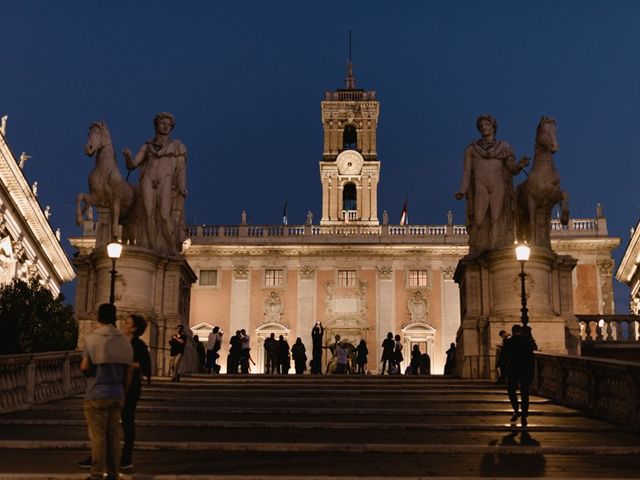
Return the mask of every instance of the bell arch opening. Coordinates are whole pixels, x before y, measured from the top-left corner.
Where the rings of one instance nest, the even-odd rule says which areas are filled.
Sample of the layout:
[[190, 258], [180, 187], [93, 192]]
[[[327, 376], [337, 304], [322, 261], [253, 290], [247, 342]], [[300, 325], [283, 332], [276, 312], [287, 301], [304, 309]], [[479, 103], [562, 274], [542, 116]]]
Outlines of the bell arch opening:
[[347, 125], [343, 131], [343, 150], [357, 150], [357, 132], [356, 128], [352, 125]]

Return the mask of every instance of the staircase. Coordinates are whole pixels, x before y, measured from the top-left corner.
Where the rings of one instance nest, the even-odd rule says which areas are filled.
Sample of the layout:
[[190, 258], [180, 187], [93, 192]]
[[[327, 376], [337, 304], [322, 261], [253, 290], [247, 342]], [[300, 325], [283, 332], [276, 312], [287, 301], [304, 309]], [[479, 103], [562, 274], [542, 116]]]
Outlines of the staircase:
[[[232, 479], [413, 478], [473, 478], [484, 477], [577, 478], [640, 478], [640, 435], [622, 427], [583, 416], [580, 412], [556, 405], [543, 398], [532, 396], [528, 429], [509, 425], [512, 414], [504, 387], [482, 381], [467, 381], [440, 377], [320, 376], [222, 376], [212, 377], [190, 377], [175, 385], [159, 378], [144, 389], [137, 416], [137, 437], [133, 473], [127, 473], [124, 478], [145, 479]], [[0, 479], [83, 479], [88, 473], [76, 467], [77, 462], [87, 456], [89, 449], [80, 396], [37, 406], [27, 411], [0, 415]]]

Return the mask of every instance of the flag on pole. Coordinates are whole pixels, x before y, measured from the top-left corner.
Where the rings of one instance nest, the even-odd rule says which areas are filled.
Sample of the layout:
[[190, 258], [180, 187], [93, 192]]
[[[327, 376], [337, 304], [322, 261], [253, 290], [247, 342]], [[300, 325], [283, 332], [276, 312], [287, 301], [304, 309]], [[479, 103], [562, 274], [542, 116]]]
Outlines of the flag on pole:
[[283, 211], [282, 224], [286, 226], [288, 223], [287, 208], [288, 200], [285, 200]]
[[402, 211], [400, 220], [399, 225], [402, 226], [408, 225], [408, 216], [407, 203], [407, 199], [405, 199], [404, 205]]

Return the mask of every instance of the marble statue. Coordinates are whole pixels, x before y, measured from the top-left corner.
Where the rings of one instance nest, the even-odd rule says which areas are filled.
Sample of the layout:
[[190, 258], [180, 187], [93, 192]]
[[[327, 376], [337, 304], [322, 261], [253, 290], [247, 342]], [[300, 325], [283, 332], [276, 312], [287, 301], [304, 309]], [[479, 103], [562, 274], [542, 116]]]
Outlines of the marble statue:
[[26, 154], [26, 152], [22, 152], [19, 158], [19, 167], [20, 169], [24, 169], [27, 160], [28, 160], [32, 158], [32, 156]]
[[477, 120], [476, 125], [482, 137], [469, 145], [464, 154], [464, 170], [460, 190], [454, 194], [457, 200], [467, 197], [467, 225], [470, 254], [476, 254], [485, 251], [512, 245], [514, 240], [513, 226], [514, 222], [513, 213], [514, 195], [512, 181], [512, 176], [520, 172], [529, 163], [525, 156], [516, 164], [514, 151], [507, 142], [496, 140], [497, 122], [491, 115], [482, 115]]
[[38, 191], [38, 182], [36, 181], [35, 180], [31, 186], [32, 191], [33, 195], [37, 197]]
[[3, 136], [6, 135], [6, 128], [8, 117], [8, 115], [4, 115], [1, 117], [0, 124], [0, 132]]
[[76, 202], [76, 224], [82, 225], [86, 213], [88, 220], [92, 218], [91, 206], [108, 208], [111, 215], [111, 237], [117, 237], [119, 230], [118, 225], [123, 225], [123, 242], [135, 240], [135, 235], [128, 221], [135, 214], [136, 196], [134, 187], [127, 183], [121, 174], [117, 165], [110, 134], [106, 124], [102, 121], [90, 123], [87, 141], [84, 148], [84, 153], [90, 157], [95, 156], [95, 166], [88, 177], [89, 193], [79, 193]]
[[559, 202], [561, 206], [560, 220], [563, 225], [567, 225], [569, 217], [568, 200], [568, 193], [560, 190], [560, 177], [553, 160], [553, 155], [558, 149], [556, 123], [554, 119], [542, 116], [536, 130], [535, 150], [532, 168], [527, 179], [519, 185], [516, 190], [517, 207], [516, 212], [516, 235], [519, 241], [526, 241], [530, 244], [545, 247], [551, 249], [550, 238], [552, 208]]
[[453, 214], [451, 210], [448, 210], [447, 215], [447, 224], [448, 226], [452, 226], [453, 224]]
[[186, 182], [187, 149], [179, 140], [170, 138], [170, 134], [175, 126], [175, 120], [172, 114], [163, 112], [156, 115], [154, 121], [155, 137], [142, 145], [134, 158], [127, 147], [122, 151], [128, 169], [140, 168], [140, 192], [146, 220], [146, 235], [148, 246], [154, 251], [171, 255], [178, 253], [185, 237], [184, 200], [187, 195]]
[[243, 209], [241, 213], [241, 225], [246, 225], [247, 223], [247, 214], [245, 209]]
[[384, 209], [382, 216], [382, 224], [386, 226], [387, 224], [388, 226], [389, 219], [388, 212], [385, 210]]
[[45, 207], [44, 214], [47, 220], [48, 219], [49, 219], [51, 215], [51, 207], [48, 205]]
[[307, 226], [311, 226], [313, 223], [313, 214], [309, 209], [306, 215], [306, 224]]

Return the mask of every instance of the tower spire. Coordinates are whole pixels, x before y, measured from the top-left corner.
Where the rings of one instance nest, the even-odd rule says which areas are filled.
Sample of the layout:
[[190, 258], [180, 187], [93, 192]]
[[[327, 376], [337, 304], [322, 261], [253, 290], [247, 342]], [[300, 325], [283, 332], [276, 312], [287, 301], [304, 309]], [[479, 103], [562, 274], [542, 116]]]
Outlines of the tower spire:
[[345, 82], [345, 88], [348, 90], [354, 90], [356, 87], [356, 82], [355, 78], [353, 74], [352, 63], [352, 45], [351, 30], [349, 30], [349, 52], [347, 68], [347, 72]]

